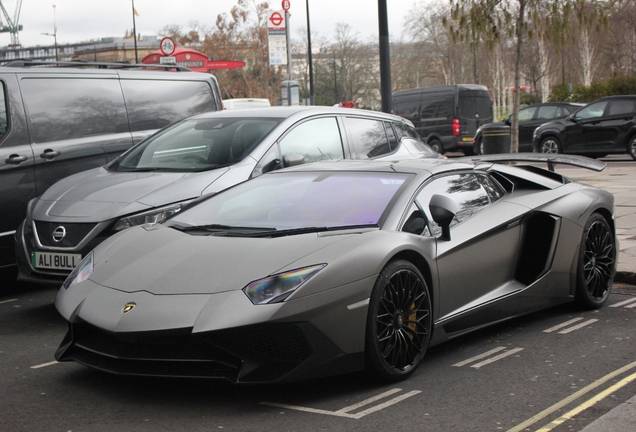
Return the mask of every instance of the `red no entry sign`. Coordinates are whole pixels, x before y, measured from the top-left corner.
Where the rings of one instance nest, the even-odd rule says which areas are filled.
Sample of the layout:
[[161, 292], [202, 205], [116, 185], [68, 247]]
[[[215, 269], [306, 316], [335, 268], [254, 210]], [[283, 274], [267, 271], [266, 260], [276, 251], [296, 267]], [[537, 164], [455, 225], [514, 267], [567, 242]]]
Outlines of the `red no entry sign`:
[[273, 12], [270, 17], [270, 21], [274, 26], [278, 27], [282, 24], [284, 19], [282, 15], [278, 12]]

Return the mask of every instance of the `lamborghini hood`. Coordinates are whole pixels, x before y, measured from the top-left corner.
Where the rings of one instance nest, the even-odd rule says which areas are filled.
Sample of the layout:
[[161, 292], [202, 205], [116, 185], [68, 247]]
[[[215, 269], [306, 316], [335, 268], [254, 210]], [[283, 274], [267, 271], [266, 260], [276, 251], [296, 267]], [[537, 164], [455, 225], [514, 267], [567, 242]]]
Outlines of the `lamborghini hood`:
[[273, 238], [255, 238], [193, 235], [163, 226], [133, 228], [119, 241], [114, 244], [95, 264], [95, 270], [89, 279], [100, 285], [128, 293], [144, 291], [157, 295], [212, 294], [242, 289], [251, 282], [288, 269], [295, 269], [293, 263], [308, 255], [352, 236], [346, 234], [330, 236], [320, 236], [315, 233]]

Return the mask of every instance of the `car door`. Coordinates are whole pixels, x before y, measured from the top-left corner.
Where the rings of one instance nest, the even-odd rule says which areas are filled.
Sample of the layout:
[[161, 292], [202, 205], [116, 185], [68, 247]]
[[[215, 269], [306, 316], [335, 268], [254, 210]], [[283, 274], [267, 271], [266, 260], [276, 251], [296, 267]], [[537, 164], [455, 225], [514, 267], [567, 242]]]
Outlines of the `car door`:
[[532, 142], [532, 134], [537, 125], [536, 117], [537, 107], [527, 107], [519, 111], [519, 151], [530, 151]]
[[608, 104], [608, 100], [604, 100], [592, 103], [579, 110], [571, 119], [566, 120], [566, 124], [563, 135], [563, 151], [567, 153], [587, 153], [598, 150], [597, 145], [602, 139], [603, 133], [600, 126], [606, 109]]
[[605, 115], [598, 126], [599, 130], [599, 140], [597, 149], [610, 152], [624, 152], [626, 148], [626, 134], [635, 126], [634, 118], [636, 111], [635, 103], [634, 99], [611, 99]]
[[118, 154], [132, 145], [121, 87], [116, 75], [74, 75], [54, 77], [47, 75], [27, 74], [19, 78], [27, 115], [30, 138], [35, 158], [35, 169], [37, 194], [41, 195], [54, 183], [63, 178], [75, 173], [104, 165], [109, 159], [109, 153]]
[[[514, 274], [521, 234], [521, 219], [529, 209], [501, 199], [505, 193], [488, 175], [468, 172], [441, 176], [427, 183], [417, 196], [416, 203], [427, 213], [429, 235], [437, 236], [437, 265], [439, 277], [439, 308], [438, 315], [441, 323], [463, 316], [471, 316], [457, 330], [497, 320], [496, 300], [520, 289], [519, 285], [514, 282]], [[457, 212], [451, 224], [449, 241], [439, 237], [440, 228], [433, 222], [428, 207], [434, 193], [449, 196], [457, 205]], [[482, 305], [491, 305], [484, 309]]]
[[14, 74], [0, 75], [0, 242], [0, 268], [15, 263], [13, 238], [16, 230], [26, 215], [26, 209], [28, 201], [35, 196], [34, 154], [28, 141], [28, 137], [24, 115], [24, 110]]

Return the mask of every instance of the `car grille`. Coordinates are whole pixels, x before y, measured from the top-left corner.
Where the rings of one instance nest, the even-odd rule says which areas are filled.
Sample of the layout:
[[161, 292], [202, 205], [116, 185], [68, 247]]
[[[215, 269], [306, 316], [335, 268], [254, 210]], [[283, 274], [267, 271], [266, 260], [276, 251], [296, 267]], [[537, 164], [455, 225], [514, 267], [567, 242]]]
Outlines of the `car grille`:
[[[69, 248], [76, 247], [90, 232], [97, 224], [93, 223], [55, 223], [35, 221], [35, 225], [37, 230], [37, 236], [41, 245], [51, 247], [58, 247]], [[63, 227], [65, 231], [65, 237], [60, 241], [54, 241], [53, 234], [58, 227]]]
[[[71, 329], [55, 356], [59, 361], [71, 360], [101, 370], [118, 374], [175, 377], [224, 378], [234, 382], [249, 382], [276, 381], [312, 355], [312, 351], [301, 329], [292, 324], [274, 324], [198, 334], [191, 334], [191, 328], [163, 331], [132, 333], [111, 333], [82, 322], [71, 325]], [[241, 375], [244, 365], [249, 365], [247, 375]]]

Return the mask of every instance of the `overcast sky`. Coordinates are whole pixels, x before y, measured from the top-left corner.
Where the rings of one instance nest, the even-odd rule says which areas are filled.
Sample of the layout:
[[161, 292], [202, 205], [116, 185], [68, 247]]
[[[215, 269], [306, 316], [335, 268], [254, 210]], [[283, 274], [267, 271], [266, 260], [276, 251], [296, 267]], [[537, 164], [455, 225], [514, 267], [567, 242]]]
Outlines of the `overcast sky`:
[[[53, 37], [41, 33], [54, 33], [54, 20], [57, 27], [57, 39], [59, 44], [78, 42], [107, 37], [122, 37], [127, 29], [132, 29], [132, 0], [24, 0], [18, 22], [24, 27], [19, 36], [22, 46], [53, 45]], [[137, 34], [156, 35], [167, 25], [176, 24], [187, 30], [190, 23], [197, 21], [203, 26], [212, 27], [219, 13], [229, 13], [231, 7], [237, 4], [237, 0], [134, 0], [135, 8], [139, 15], [136, 19]], [[378, 0], [309, 0], [312, 34], [327, 36], [332, 33], [336, 23], [346, 23], [365, 40], [378, 37]], [[396, 38], [401, 36], [405, 17], [416, 2], [430, 0], [387, 0], [390, 35]], [[290, 0], [292, 16], [290, 22], [292, 37], [297, 38], [298, 28], [306, 28], [306, 0]], [[12, 20], [14, 19], [17, 0], [1, 0]], [[9, 33], [0, 33], [0, 47], [10, 44]], [[281, 0], [271, 0], [272, 10], [281, 10]], [[6, 25], [6, 20], [2, 16], [2, 22]]]

